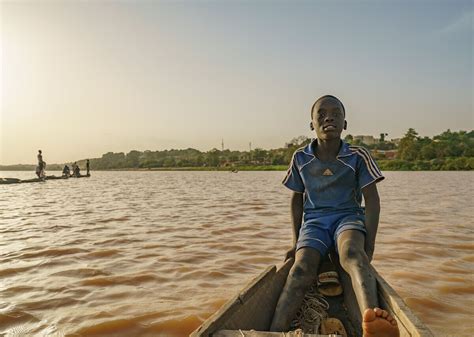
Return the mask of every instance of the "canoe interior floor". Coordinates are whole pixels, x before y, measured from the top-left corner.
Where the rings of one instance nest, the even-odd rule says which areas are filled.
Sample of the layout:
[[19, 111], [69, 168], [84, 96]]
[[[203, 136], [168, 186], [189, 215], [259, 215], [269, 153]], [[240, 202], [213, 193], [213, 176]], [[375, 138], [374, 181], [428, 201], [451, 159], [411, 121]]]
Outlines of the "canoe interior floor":
[[361, 336], [360, 328], [356, 329], [349, 318], [347, 309], [344, 303], [344, 295], [340, 295], [335, 297], [325, 297], [329, 305], [328, 313], [328, 317], [336, 318], [340, 320], [343, 324], [346, 330], [348, 337], [357, 337]]

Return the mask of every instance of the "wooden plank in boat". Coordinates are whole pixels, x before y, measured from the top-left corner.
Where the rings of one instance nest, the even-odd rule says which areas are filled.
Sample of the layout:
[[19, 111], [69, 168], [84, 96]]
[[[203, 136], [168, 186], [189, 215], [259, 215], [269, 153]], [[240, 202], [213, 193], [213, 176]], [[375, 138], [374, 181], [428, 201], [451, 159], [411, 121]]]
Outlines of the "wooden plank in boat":
[[213, 315], [208, 319], [196, 330], [189, 336], [194, 337], [207, 337], [219, 330], [227, 329], [230, 330], [251, 330], [264, 331], [269, 329], [275, 307], [293, 261], [288, 259], [277, 271], [276, 266], [270, 266], [259, 276], [247, 284], [245, 288], [235, 297], [224, 305]]

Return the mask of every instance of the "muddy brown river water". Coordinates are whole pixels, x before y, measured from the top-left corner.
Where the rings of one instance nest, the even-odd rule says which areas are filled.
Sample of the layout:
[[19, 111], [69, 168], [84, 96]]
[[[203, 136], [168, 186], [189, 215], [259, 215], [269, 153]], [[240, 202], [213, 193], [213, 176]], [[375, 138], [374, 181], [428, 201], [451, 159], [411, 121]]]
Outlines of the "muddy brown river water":
[[[288, 200], [290, 193], [279, 183], [286, 172], [93, 172], [90, 179], [56, 180], [32, 184], [0, 185], [0, 336], [186, 336], [230, 298], [251, 278], [259, 274], [267, 265], [280, 263], [291, 242]], [[374, 263], [378, 270], [437, 336], [474, 336], [474, 254], [473, 195], [474, 172], [385, 172], [387, 179], [378, 185], [382, 203], [382, 210]], [[0, 177], [31, 178], [32, 172], [0, 172]]]

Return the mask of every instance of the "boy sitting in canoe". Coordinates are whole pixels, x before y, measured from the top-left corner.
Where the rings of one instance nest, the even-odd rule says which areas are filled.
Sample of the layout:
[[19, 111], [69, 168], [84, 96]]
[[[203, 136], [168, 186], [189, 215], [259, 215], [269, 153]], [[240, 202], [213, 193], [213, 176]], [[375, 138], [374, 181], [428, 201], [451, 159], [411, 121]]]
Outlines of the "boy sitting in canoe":
[[[307, 146], [295, 151], [286, 177], [282, 183], [293, 191], [291, 199], [291, 210], [294, 233], [294, 245], [290, 253], [295, 260], [277, 304], [270, 331], [287, 331], [291, 322], [302, 302], [306, 291], [314, 281], [322, 257], [326, 255], [330, 248], [335, 247], [342, 267], [351, 276], [352, 284], [363, 319], [363, 327], [364, 337], [399, 337], [399, 331], [395, 320], [385, 311], [379, 308], [375, 278], [370, 269], [379, 219], [380, 205], [376, 183], [384, 178], [369, 152], [363, 147], [351, 146], [341, 140], [341, 132], [347, 128], [345, 117], [345, 109], [341, 101], [334, 96], [326, 95], [316, 100], [311, 110], [311, 129], [316, 131], [317, 138]], [[365, 209], [361, 206], [362, 196], [365, 202]]]

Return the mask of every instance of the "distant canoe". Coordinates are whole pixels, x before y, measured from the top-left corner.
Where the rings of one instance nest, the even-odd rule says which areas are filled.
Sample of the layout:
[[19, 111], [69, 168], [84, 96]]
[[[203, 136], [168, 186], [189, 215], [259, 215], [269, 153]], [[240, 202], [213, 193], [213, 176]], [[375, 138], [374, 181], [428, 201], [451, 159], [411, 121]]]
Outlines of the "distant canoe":
[[58, 176], [50, 175], [52, 176], [47, 176], [43, 179], [36, 178], [28, 179], [24, 179], [24, 180], [16, 178], [0, 178], [0, 184], [9, 184], [26, 183], [43, 182], [46, 180], [57, 180], [61, 179], [78, 178], [86, 178], [90, 177], [90, 173], [89, 175], [72, 176], [70, 177], [62, 176]]
[[11, 184], [20, 183], [21, 181], [20, 179], [14, 178], [0, 178], [0, 184]]
[[[273, 333], [268, 331], [277, 302], [293, 262], [292, 258], [286, 261], [279, 269], [274, 266], [268, 267], [261, 275], [250, 282], [233, 298], [226, 303], [212, 316], [207, 319], [201, 326], [191, 333], [190, 337], [238, 337], [242, 336], [251, 337], [280, 337], [282, 333]], [[374, 274], [377, 280], [377, 284], [380, 306], [390, 312], [397, 321], [400, 329], [400, 337], [434, 337], [431, 332], [408, 307], [399, 296], [377, 272], [373, 269]], [[352, 287], [350, 278], [340, 267], [338, 263], [336, 263], [344, 290], [344, 295], [326, 298], [329, 304], [328, 313], [330, 317], [336, 317], [342, 321], [350, 337], [362, 336], [361, 325], [361, 317]], [[286, 336], [302, 336], [321, 337], [330, 335], [286, 333]]]
[[74, 176], [75, 175], [68, 177], [71, 178], [89, 178], [90, 176], [90, 174], [86, 174], [88, 175], [84, 175]]

